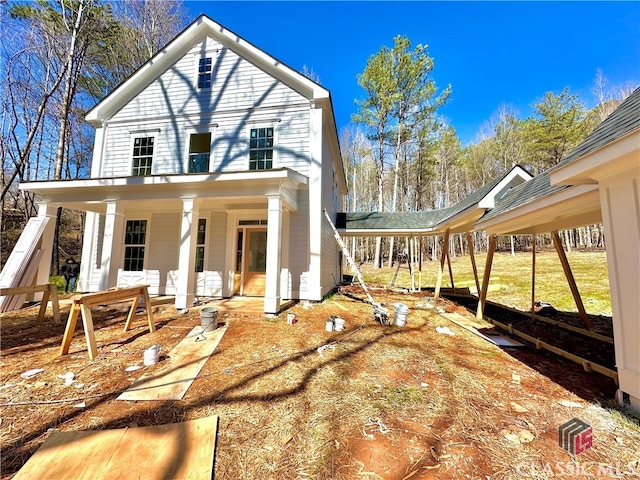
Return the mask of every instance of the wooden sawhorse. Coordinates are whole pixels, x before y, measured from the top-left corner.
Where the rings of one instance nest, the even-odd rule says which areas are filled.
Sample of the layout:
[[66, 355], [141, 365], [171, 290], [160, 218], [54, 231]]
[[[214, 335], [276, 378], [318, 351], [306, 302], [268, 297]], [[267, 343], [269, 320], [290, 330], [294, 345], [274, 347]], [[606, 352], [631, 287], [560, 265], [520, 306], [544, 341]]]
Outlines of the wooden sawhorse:
[[94, 359], [97, 355], [97, 350], [94, 332], [93, 322], [91, 312], [91, 307], [98, 305], [112, 303], [119, 301], [132, 300], [132, 304], [125, 324], [124, 331], [128, 331], [135, 316], [141, 295], [144, 300], [150, 332], [155, 332], [155, 327], [147, 285], [137, 286], [111, 289], [106, 291], [81, 295], [72, 299], [73, 301], [64, 334], [60, 352], [61, 356], [68, 353], [79, 313], [82, 314], [83, 325], [90, 359]]
[[60, 321], [60, 315], [57, 291], [57, 286], [52, 283], [47, 284], [35, 285], [30, 286], [2, 288], [0, 290], [0, 296], [24, 295], [33, 293], [42, 292], [43, 294], [36, 323], [39, 324], [43, 322], [48, 303], [50, 300], [52, 306], [54, 322], [59, 323]]

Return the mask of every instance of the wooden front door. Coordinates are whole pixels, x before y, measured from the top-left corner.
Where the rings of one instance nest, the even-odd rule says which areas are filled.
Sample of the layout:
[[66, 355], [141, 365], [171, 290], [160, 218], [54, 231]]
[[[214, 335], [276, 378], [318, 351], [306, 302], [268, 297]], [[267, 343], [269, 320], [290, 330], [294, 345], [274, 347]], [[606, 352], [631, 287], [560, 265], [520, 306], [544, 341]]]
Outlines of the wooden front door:
[[238, 244], [239, 252], [237, 265], [236, 278], [241, 277], [240, 294], [248, 296], [264, 296], [266, 280], [266, 267], [267, 233], [266, 229], [260, 228], [243, 229], [238, 231]]

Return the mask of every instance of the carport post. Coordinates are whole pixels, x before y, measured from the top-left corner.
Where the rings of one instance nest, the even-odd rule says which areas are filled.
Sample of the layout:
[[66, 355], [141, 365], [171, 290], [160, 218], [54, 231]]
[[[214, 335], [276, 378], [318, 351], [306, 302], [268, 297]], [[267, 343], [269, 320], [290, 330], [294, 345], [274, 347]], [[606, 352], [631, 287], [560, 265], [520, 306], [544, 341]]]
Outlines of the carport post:
[[445, 255], [449, 256], [448, 255], [449, 231], [449, 229], [447, 229], [444, 234], [443, 239], [443, 246], [441, 250], [440, 264], [439, 266], [436, 285], [434, 296], [435, 300], [439, 299], [440, 291], [442, 283], [443, 270], [444, 270]]
[[477, 313], [476, 315], [477, 319], [482, 320], [483, 316], [485, 303], [488, 290], [493, 258], [496, 246], [496, 236], [492, 234], [489, 238], [488, 250], [487, 255], [485, 268], [484, 272], [481, 292], [478, 305]]
[[535, 285], [536, 253], [536, 234], [532, 234], [532, 270], [531, 305], [531, 319], [534, 320], [535, 316]]
[[[447, 251], [446, 255], [449, 274], [452, 291], [455, 293], [455, 288], [452, 270], [450, 258], [449, 247], [449, 240], [450, 234], [448, 229], [447, 232]], [[455, 249], [455, 242], [454, 244], [454, 251]]]
[[568, 282], [581, 318], [585, 326], [590, 331], [594, 330], [587, 315], [579, 292], [569, 264], [557, 231], [552, 231], [551, 235], [553, 239], [554, 246], [557, 252], [565, 274], [565, 276]]
[[467, 231], [466, 234], [469, 250], [472, 266], [476, 287], [476, 291], [479, 296], [480, 293], [480, 288], [478, 276], [476, 263], [475, 261], [474, 246], [472, 238], [471, 233]]

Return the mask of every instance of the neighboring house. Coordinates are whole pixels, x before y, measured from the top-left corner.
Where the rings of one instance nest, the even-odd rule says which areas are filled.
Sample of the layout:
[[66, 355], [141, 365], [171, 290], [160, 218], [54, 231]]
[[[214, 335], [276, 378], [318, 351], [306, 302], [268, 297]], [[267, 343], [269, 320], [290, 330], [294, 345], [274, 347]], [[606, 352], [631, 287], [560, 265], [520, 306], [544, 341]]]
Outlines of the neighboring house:
[[[278, 313], [283, 299], [320, 300], [333, 289], [340, 276], [340, 251], [322, 209], [335, 218], [347, 189], [330, 94], [327, 90], [203, 15], [199, 17], [169, 44], [86, 114], [86, 120], [96, 128], [90, 179], [25, 183], [20, 188], [37, 193], [44, 202], [40, 217], [50, 216], [57, 205], [87, 211], [78, 291], [95, 292], [118, 286], [149, 284], [151, 294], [174, 295], [177, 309], [191, 308], [196, 297], [226, 297], [240, 295], [264, 297], [264, 312]], [[49, 265], [42, 260], [40, 276]]]

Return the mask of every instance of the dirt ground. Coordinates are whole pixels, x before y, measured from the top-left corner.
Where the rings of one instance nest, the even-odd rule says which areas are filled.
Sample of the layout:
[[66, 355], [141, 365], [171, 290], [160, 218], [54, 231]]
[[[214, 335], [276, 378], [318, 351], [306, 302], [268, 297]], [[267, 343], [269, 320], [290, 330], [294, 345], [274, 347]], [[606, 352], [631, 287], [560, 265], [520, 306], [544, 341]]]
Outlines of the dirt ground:
[[[384, 326], [374, 321], [373, 309], [359, 289], [352, 287], [317, 304], [298, 304], [274, 318], [257, 315], [220, 315], [219, 322], [229, 325], [225, 335], [181, 401], [122, 401], [115, 398], [142, 375], [162, 366], [165, 354], [159, 364], [128, 373], [125, 368], [142, 364], [142, 351], [157, 343], [167, 355], [200, 320], [199, 307], [181, 315], [171, 306], [159, 307], [154, 314], [158, 331], [149, 334], [144, 313], [138, 315], [133, 330], [123, 331], [127, 306], [109, 306], [93, 310], [99, 356], [89, 361], [80, 321], [68, 356], [58, 356], [65, 325], [52, 323], [50, 311], [45, 324], [36, 326], [37, 306], [2, 316], [0, 401], [2, 454], [1, 479], [9, 480], [45, 440], [50, 430], [70, 431], [107, 429], [164, 424], [215, 415], [220, 416], [214, 467], [216, 479], [409, 479], [640, 478], [640, 419], [614, 402], [616, 384], [609, 378], [535, 348], [502, 349], [444, 318], [448, 311], [473, 320], [467, 309], [446, 299], [434, 300], [429, 293], [412, 294], [373, 289], [374, 298], [388, 307], [393, 320], [394, 304], [401, 302], [409, 307], [406, 326]], [[558, 445], [558, 427], [576, 417], [593, 428], [593, 447], [574, 456]], [[326, 332], [326, 322], [333, 314], [346, 320], [345, 331]], [[20, 375], [36, 367], [44, 370], [28, 379]], [[68, 386], [61, 377], [72, 371], [74, 382]], [[297, 322], [291, 326], [286, 319], [288, 312], [295, 313]]]

